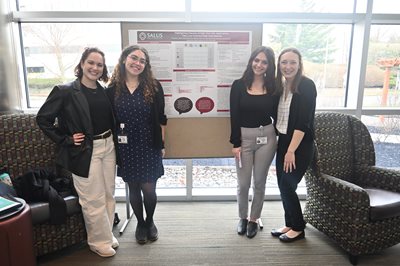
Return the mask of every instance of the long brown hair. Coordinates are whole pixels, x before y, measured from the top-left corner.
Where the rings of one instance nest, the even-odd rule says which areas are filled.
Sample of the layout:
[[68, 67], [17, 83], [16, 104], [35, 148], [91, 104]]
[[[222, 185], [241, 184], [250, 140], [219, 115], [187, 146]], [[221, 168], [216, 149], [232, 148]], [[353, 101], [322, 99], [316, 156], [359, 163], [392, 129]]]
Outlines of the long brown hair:
[[298, 71], [295, 76], [293, 81], [293, 85], [290, 89], [292, 93], [298, 93], [298, 87], [300, 83], [303, 78], [303, 62], [301, 54], [299, 50], [295, 48], [292, 47], [282, 50], [278, 58], [277, 65], [278, 65], [277, 70], [277, 75], [276, 79], [277, 83], [277, 93], [282, 94], [284, 89], [283, 88], [283, 78], [282, 73], [280, 69], [280, 61], [283, 54], [290, 52], [292, 52], [298, 55], [299, 61], [299, 67]]
[[275, 78], [275, 74], [276, 68], [274, 51], [270, 47], [260, 46], [253, 51], [249, 58], [247, 66], [242, 76], [243, 81], [248, 89], [251, 87], [254, 80], [254, 74], [252, 66], [253, 62], [257, 55], [261, 52], [265, 54], [268, 62], [267, 70], [264, 76], [264, 89], [266, 89], [268, 94], [270, 93], [273, 94], [276, 89]]
[[146, 62], [143, 72], [139, 74], [139, 80], [140, 84], [144, 87], [144, 92], [143, 92], [146, 103], [152, 103], [155, 94], [158, 89], [157, 84], [152, 72], [151, 67], [149, 55], [146, 49], [137, 45], [131, 45], [124, 48], [115, 67], [111, 77], [109, 86], [115, 86], [116, 92], [115, 98], [118, 98], [121, 93], [121, 89], [125, 86], [126, 80], [126, 75], [125, 62], [128, 56], [134, 51], [139, 50], [143, 52], [145, 56]]

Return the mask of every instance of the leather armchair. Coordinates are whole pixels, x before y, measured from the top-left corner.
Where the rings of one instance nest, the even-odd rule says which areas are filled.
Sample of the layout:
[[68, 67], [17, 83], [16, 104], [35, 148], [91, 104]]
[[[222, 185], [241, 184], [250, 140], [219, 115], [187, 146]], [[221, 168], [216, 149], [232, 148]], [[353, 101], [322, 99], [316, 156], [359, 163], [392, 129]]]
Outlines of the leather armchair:
[[352, 116], [338, 113], [321, 112], [316, 114], [315, 120], [316, 140], [317, 149], [311, 166], [305, 176], [307, 191], [307, 198], [304, 215], [307, 222], [332, 239], [348, 253], [350, 261], [353, 265], [357, 264], [359, 255], [379, 252], [400, 242], [400, 171], [381, 168], [375, 166], [375, 152], [372, 140], [367, 128], [360, 120]]

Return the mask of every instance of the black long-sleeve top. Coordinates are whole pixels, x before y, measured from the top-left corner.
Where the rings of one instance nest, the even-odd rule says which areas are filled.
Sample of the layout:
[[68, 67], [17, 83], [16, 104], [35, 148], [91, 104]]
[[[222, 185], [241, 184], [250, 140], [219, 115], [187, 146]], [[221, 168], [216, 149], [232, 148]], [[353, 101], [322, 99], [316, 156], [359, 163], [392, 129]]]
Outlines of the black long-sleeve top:
[[272, 121], [276, 121], [277, 107], [279, 101], [279, 97], [270, 93], [259, 95], [252, 95], [248, 93], [244, 80], [240, 79], [234, 81], [231, 88], [230, 97], [230, 110], [231, 132], [230, 141], [235, 148], [241, 146], [241, 127], [251, 128], [255, 128], [268, 125], [272, 123]]

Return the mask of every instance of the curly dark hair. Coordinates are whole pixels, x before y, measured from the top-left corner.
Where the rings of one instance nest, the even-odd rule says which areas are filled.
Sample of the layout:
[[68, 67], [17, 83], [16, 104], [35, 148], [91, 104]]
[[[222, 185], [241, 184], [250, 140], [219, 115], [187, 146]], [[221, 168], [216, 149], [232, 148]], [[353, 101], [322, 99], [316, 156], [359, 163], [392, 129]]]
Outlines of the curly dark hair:
[[139, 74], [139, 80], [140, 84], [144, 87], [144, 92], [143, 92], [146, 103], [152, 103], [158, 87], [156, 80], [153, 75], [151, 68], [150, 60], [149, 55], [146, 49], [140, 46], [136, 45], [131, 45], [124, 48], [115, 67], [111, 77], [109, 86], [115, 86], [116, 93], [114, 94], [117, 99], [121, 93], [121, 89], [125, 86], [126, 79], [126, 75], [125, 62], [128, 56], [134, 51], [139, 50], [143, 52], [145, 56], [146, 62], [143, 72]]
[[77, 78], [82, 79], [83, 74], [83, 70], [81, 66], [91, 53], [96, 53], [100, 54], [103, 58], [103, 63], [104, 65], [103, 72], [99, 80], [105, 82], [105, 83], [109, 80], [108, 71], [105, 61], [105, 55], [103, 51], [96, 47], [86, 47], [84, 50], [84, 51], [81, 56], [81, 58], [79, 62], [76, 66], [74, 70], [75, 75]]
[[254, 60], [259, 53], [265, 53], [268, 63], [267, 71], [264, 76], [264, 89], [266, 89], [268, 94], [274, 94], [276, 90], [275, 75], [276, 68], [274, 51], [270, 47], [260, 46], [253, 51], [248, 61], [247, 67], [243, 74], [242, 78], [245, 84], [248, 89], [250, 88], [254, 80], [254, 74], [252, 66]]

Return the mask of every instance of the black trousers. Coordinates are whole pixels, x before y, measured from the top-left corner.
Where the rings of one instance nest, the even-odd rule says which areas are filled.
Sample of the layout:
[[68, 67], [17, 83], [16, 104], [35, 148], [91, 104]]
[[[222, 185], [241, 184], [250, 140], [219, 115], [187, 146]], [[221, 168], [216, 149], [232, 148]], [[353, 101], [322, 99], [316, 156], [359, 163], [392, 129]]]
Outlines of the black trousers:
[[296, 169], [287, 173], [283, 171], [284, 162], [284, 158], [291, 140], [286, 134], [280, 134], [279, 136], [277, 153], [276, 158], [276, 169], [278, 184], [283, 205], [285, 217], [285, 226], [290, 227], [296, 231], [303, 231], [305, 227], [305, 224], [299, 199], [296, 190], [299, 182], [302, 180], [303, 176], [313, 157], [314, 149], [313, 141], [302, 141], [297, 149], [295, 153], [295, 159]]

